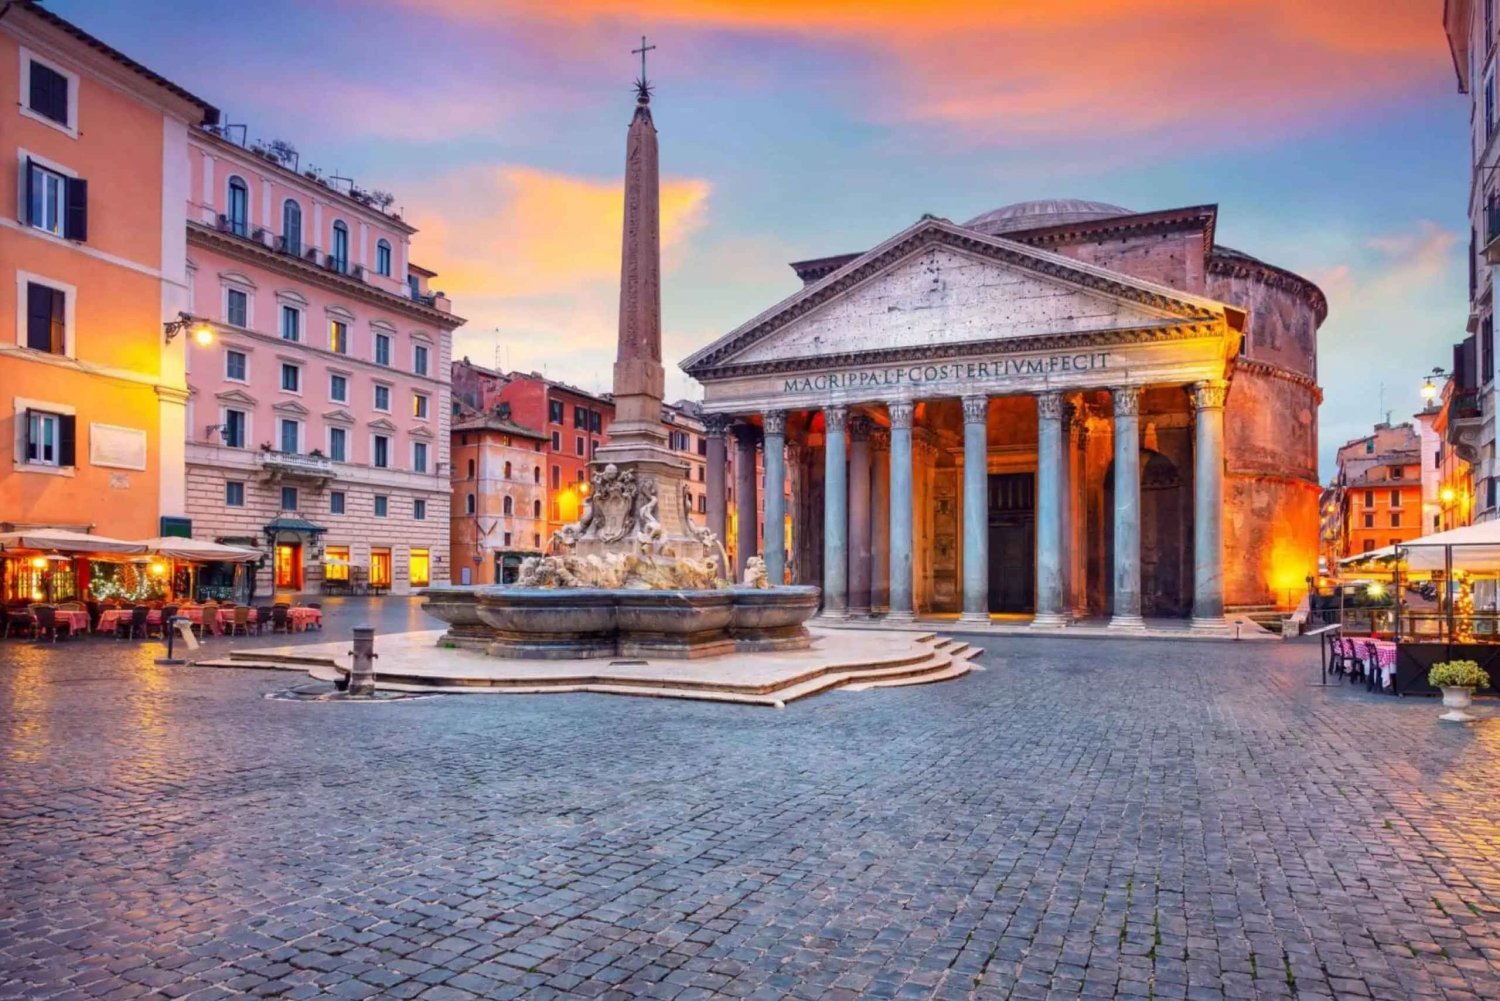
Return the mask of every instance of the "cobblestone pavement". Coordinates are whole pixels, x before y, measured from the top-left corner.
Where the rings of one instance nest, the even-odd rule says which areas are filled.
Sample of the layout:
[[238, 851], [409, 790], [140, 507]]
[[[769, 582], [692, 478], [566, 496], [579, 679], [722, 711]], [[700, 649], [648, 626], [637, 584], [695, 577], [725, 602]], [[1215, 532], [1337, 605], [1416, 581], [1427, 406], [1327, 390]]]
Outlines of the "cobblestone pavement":
[[[448, 697], [383, 705], [299, 704], [261, 699], [291, 681], [284, 673], [154, 667], [141, 644], [0, 645], [0, 998], [230, 997], [533, 998], [1496, 998], [1500, 985], [1500, 720], [1466, 728], [1436, 722], [1436, 703], [1314, 688], [1316, 647], [995, 638], [979, 675], [941, 685], [825, 695], [783, 710], [586, 695]], [[405, 603], [381, 607], [401, 622], [421, 616]]]

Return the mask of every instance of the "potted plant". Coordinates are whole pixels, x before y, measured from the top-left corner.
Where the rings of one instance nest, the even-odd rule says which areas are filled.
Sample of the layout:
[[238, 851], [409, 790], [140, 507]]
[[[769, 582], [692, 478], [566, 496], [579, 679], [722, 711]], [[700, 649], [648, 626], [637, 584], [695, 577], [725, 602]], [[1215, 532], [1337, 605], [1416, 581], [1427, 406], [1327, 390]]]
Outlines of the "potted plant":
[[1455, 660], [1433, 664], [1429, 672], [1428, 679], [1429, 684], [1443, 691], [1443, 703], [1450, 711], [1440, 716], [1441, 720], [1460, 722], [1470, 721], [1476, 718], [1465, 712], [1472, 704], [1473, 689], [1489, 684], [1489, 676], [1473, 660]]

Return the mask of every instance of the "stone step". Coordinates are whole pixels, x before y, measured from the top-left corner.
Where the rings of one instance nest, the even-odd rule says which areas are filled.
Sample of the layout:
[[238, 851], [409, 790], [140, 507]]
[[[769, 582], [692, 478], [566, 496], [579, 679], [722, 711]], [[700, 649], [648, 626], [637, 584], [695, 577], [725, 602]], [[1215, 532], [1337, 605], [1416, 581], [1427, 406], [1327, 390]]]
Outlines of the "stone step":
[[844, 691], [857, 692], [878, 688], [923, 685], [962, 677], [975, 669], [973, 665], [966, 660], [959, 660], [951, 663], [944, 668], [913, 677], [855, 683], [844, 686]]

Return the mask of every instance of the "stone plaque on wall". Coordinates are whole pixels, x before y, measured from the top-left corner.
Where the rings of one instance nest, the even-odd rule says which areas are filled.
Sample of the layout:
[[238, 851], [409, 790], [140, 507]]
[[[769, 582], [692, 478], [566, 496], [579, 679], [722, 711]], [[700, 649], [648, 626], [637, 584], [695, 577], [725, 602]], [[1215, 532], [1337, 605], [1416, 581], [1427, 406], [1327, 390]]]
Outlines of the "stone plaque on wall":
[[147, 461], [147, 436], [144, 430], [96, 423], [90, 423], [90, 463], [95, 466], [136, 470], [145, 470]]

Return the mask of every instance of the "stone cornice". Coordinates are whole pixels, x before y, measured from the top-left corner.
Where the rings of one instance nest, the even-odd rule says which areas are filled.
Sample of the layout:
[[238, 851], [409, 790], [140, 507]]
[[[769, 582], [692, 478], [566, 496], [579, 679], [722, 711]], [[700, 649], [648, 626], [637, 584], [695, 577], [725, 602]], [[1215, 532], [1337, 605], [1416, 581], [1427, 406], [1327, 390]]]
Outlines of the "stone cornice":
[[271, 248], [252, 240], [224, 233], [200, 223], [189, 221], [187, 228], [189, 243], [205, 246], [293, 276], [297, 279], [330, 288], [344, 294], [353, 295], [384, 308], [405, 314], [441, 329], [453, 330], [467, 322], [464, 318], [429, 307], [410, 299], [371, 286], [355, 278], [338, 274], [290, 255], [277, 253]]
[[1321, 289], [1310, 281], [1294, 273], [1240, 253], [1231, 251], [1226, 253], [1227, 248], [1215, 246], [1209, 255], [1207, 268], [1209, 273], [1234, 278], [1252, 278], [1272, 287], [1285, 290], [1301, 296], [1314, 310], [1319, 325], [1326, 320], [1328, 311], [1327, 299]]
[[1009, 238], [1034, 246], [1045, 247], [1059, 246], [1086, 240], [1123, 234], [1144, 235], [1196, 228], [1204, 230], [1204, 255], [1211, 253], [1218, 206], [1211, 204], [1080, 221], [1004, 234]]
[[1323, 401], [1323, 393], [1316, 380], [1302, 373], [1266, 362], [1237, 356], [1233, 361], [1233, 367], [1236, 372], [1244, 372], [1295, 383], [1308, 389], [1314, 393], [1318, 404]]
[[928, 217], [820, 281], [808, 286], [681, 362], [682, 370], [698, 379], [758, 341], [879, 274], [905, 258], [931, 246], [943, 246], [1045, 276], [1113, 298], [1133, 302], [1183, 320], [1224, 321], [1224, 305], [1049, 252], [1033, 249], [1013, 240], [988, 236], [941, 220]]
[[778, 359], [695, 369], [691, 374], [698, 379], [719, 379], [846, 366], [876, 365], [910, 361], [927, 361], [940, 354], [946, 358], [962, 358], [980, 355], [1000, 355], [1047, 351], [1083, 350], [1088, 348], [1148, 344], [1224, 336], [1223, 323], [1167, 323], [1160, 326], [1123, 328], [967, 342], [944, 346], [939, 353], [929, 346], [897, 347], [869, 351], [832, 353], [816, 356]]

